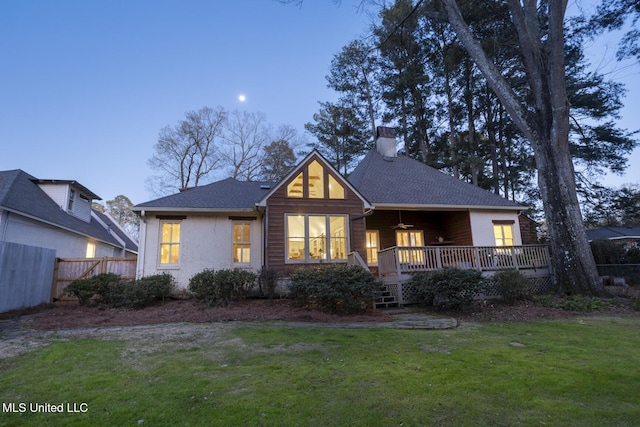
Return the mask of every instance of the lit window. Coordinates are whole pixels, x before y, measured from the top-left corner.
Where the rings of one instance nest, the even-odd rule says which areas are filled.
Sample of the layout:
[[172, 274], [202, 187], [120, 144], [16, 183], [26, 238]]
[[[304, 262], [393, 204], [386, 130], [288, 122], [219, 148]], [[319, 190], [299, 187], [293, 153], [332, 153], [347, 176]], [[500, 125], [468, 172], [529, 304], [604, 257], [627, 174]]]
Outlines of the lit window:
[[287, 189], [287, 197], [294, 198], [303, 198], [303, 173], [301, 172], [288, 184]]
[[343, 215], [286, 215], [287, 261], [326, 261], [346, 260], [348, 246], [347, 217]]
[[402, 247], [410, 247], [423, 246], [423, 231], [396, 231], [397, 246]]
[[498, 223], [494, 223], [493, 227], [494, 231], [495, 242], [496, 246], [514, 246], [514, 235], [513, 224]]
[[235, 222], [233, 225], [233, 262], [237, 264], [246, 264], [250, 263], [250, 222]]
[[324, 198], [324, 169], [319, 162], [315, 160], [309, 164], [308, 169], [308, 176], [309, 198]]
[[366, 231], [366, 249], [367, 261], [368, 265], [377, 265], [378, 263], [379, 238], [379, 234], [377, 230], [373, 230], [369, 231]]
[[345, 199], [345, 194], [344, 187], [340, 184], [338, 182], [330, 173], [329, 176], [328, 182], [329, 190], [329, 199]]
[[180, 236], [181, 224], [178, 222], [165, 222], [161, 224], [160, 249], [160, 264], [175, 265], [179, 264], [180, 242]]
[[96, 249], [96, 245], [93, 243], [89, 242], [87, 243], [86, 252], [86, 258], [95, 258]]

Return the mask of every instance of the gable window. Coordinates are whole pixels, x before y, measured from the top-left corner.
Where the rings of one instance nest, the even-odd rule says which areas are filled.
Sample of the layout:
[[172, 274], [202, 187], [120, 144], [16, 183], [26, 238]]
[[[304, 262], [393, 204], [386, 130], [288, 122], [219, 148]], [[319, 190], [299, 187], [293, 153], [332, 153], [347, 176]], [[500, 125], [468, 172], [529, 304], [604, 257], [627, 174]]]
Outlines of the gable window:
[[367, 265], [378, 265], [379, 238], [379, 234], [378, 230], [366, 230], [366, 247]]
[[291, 198], [330, 199], [345, 199], [345, 190], [343, 185], [316, 160], [314, 160], [287, 185], [287, 197]]
[[233, 264], [250, 264], [251, 240], [250, 234], [251, 226], [249, 222], [233, 222]]
[[303, 198], [303, 174], [301, 171], [287, 186], [287, 197], [294, 198]]
[[496, 246], [514, 246], [514, 221], [493, 221], [493, 226], [495, 241]]
[[309, 164], [308, 169], [308, 192], [309, 198], [317, 198], [321, 199], [324, 198], [324, 169], [317, 160], [315, 160]]
[[328, 180], [329, 186], [329, 199], [345, 199], [345, 193], [344, 188], [330, 173]]
[[286, 262], [313, 262], [346, 260], [348, 244], [347, 237], [347, 215], [320, 215], [310, 214], [302, 215], [286, 214]]
[[159, 257], [159, 261], [161, 265], [179, 265], [181, 224], [180, 222], [161, 222], [160, 244]]

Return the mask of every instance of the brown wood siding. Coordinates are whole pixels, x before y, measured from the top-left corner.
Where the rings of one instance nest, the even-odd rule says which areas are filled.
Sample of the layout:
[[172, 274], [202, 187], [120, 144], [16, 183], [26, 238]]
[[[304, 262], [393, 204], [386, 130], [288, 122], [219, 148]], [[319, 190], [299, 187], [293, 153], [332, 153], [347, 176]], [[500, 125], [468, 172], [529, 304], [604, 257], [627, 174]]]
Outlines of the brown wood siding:
[[[438, 237], [443, 237], [447, 244], [454, 245], [472, 245], [471, 229], [468, 211], [450, 211], [445, 212], [439, 211], [426, 212], [418, 211], [402, 211], [402, 223], [414, 225], [408, 231], [423, 231], [425, 245], [431, 245], [438, 244]], [[366, 230], [379, 230], [380, 249], [396, 246], [396, 230], [391, 227], [399, 223], [400, 218], [397, 210], [383, 211], [376, 211], [370, 216], [366, 218]]]
[[451, 212], [447, 212], [444, 218], [446, 231], [445, 238], [453, 242], [452, 245], [459, 246], [472, 246], [473, 244], [470, 216], [468, 211], [455, 211]]
[[[365, 222], [362, 217], [364, 213], [364, 203], [360, 197], [348, 187], [341, 176], [333, 174], [329, 169], [325, 167], [325, 173], [329, 173], [343, 185], [345, 190], [345, 199], [329, 199], [287, 198], [287, 186], [311, 161], [319, 159], [315, 156], [311, 156], [308, 161], [298, 167], [290, 180], [285, 182], [267, 199], [266, 206], [266, 255], [265, 263], [267, 268], [271, 270], [285, 272], [302, 264], [295, 263], [289, 264], [285, 263], [285, 214], [325, 214], [348, 215], [349, 239], [350, 246], [348, 250], [359, 252], [362, 257], [366, 257], [365, 228]], [[329, 185], [325, 179], [325, 186]]]

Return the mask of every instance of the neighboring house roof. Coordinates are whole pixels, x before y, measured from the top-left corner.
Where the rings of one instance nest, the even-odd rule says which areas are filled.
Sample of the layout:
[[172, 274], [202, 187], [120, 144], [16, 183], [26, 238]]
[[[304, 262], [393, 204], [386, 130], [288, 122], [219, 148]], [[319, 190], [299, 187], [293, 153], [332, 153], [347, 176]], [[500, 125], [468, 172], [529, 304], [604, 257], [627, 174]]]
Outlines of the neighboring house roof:
[[640, 239], [640, 227], [602, 227], [593, 229], [586, 230], [587, 237], [589, 241], [597, 240], [602, 239], [617, 240], [622, 239]]
[[147, 209], [170, 211], [197, 211], [201, 210], [212, 211], [254, 211], [256, 203], [266, 195], [275, 184], [273, 183], [239, 181], [233, 178], [228, 178], [210, 184], [185, 190], [179, 193], [136, 205], [134, 210], [139, 211]]
[[[90, 222], [86, 222], [69, 214], [62, 209], [35, 183], [40, 181], [20, 169], [0, 172], [0, 208], [79, 234], [97, 239], [117, 247], [122, 247], [121, 243], [104, 228], [94, 217]], [[137, 245], [128, 238], [127, 249], [137, 252]]]
[[117, 236], [117, 239], [119, 239], [125, 244], [128, 249], [135, 248], [134, 250], [137, 251], [137, 243], [131, 239], [131, 238], [111, 216], [107, 214], [100, 212], [96, 210], [92, 210], [92, 213], [98, 217], [100, 221], [101, 221], [107, 226], [109, 230]]
[[350, 175], [348, 180], [377, 208], [440, 208], [444, 209], [467, 208], [522, 210], [525, 208], [500, 196], [452, 177], [407, 156], [389, 157], [384, 157], [375, 150], [371, 150]]

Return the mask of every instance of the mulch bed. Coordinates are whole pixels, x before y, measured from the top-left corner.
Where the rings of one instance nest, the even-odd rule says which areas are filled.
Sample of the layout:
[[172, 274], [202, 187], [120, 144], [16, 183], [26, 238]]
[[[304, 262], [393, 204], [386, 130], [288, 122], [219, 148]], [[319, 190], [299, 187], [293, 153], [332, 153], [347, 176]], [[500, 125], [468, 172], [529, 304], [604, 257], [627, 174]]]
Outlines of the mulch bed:
[[[392, 312], [380, 310], [371, 310], [367, 313], [355, 315], [338, 315], [301, 307], [290, 300], [284, 299], [267, 300], [263, 299], [245, 300], [233, 303], [227, 307], [210, 307], [196, 300], [189, 299], [168, 301], [163, 304], [138, 310], [91, 307], [86, 307], [71, 303], [42, 305], [31, 309], [16, 310], [0, 314], [0, 320], [16, 318], [29, 314], [29, 326], [34, 329], [47, 330], [156, 324], [163, 323], [192, 322], [196, 323], [234, 321], [287, 321], [332, 323], [349, 322], [387, 322], [393, 320]], [[526, 302], [512, 306], [503, 304], [498, 301], [487, 301], [476, 310], [467, 312], [425, 311], [421, 309], [414, 309], [438, 317], [453, 317], [462, 322], [482, 323], [487, 322], [525, 322], [585, 316], [640, 316], [640, 312], [633, 310], [630, 305], [622, 303], [605, 310], [583, 313], [552, 308], [536, 306]]]

